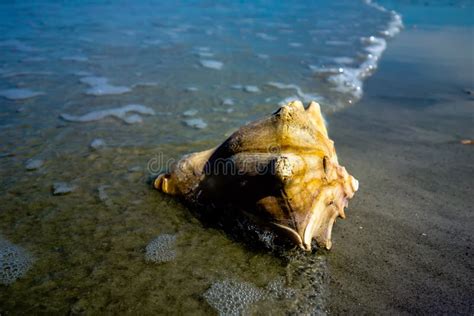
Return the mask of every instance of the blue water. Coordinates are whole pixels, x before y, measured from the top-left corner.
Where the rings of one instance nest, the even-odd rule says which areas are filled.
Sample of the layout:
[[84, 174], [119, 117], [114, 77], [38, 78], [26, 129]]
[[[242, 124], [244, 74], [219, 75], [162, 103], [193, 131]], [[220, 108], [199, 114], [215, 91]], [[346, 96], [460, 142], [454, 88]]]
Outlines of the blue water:
[[[265, 1], [223, 4], [200, 2], [145, 1], [102, 3], [88, 1], [69, 3], [41, 2], [33, 4], [1, 4], [0, 23], [1, 70], [4, 76], [0, 82], [0, 90], [23, 87], [44, 92], [58, 106], [67, 101], [83, 98], [84, 88], [79, 82], [81, 71], [109, 79], [113, 84], [130, 87], [135, 84], [150, 83], [166, 88], [180, 103], [179, 94], [189, 86], [198, 88], [195, 94], [207, 104], [214, 104], [216, 97], [224, 98], [233, 95], [240, 103], [250, 106], [257, 104], [275, 104], [288, 97], [320, 100], [329, 111], [357, 101], [361, 94], [354, 89], [362, 89], [362, 83], [356, 78], [332, 82], [327, 77], [345, 69], [357, 69], [370, 57], [367, 48], [371, 44], [363, 39], [375, 36], [384, 39], [391, 37], [380, 33], [387, 30], [393, 17], [391, 13], [360, 1], [319, 1], [303, 4], [274, 1]], [[274, 87], [268, 87], [268, 81], [295, 85], [301, 88], [301, 94], [291, 88], [279, 91]], [[251, 85], [260, 88], [257, 93], [231, 92], [233, 85]], [[201, 66], [204, 60], [219, 61], [223, 66], [218, 70]], [[371, 55], [377, 60], [384, 48]], [[23, 76], [11, 76], [16, 72], [23, 72]], [[141, 91], [128, 92], [139, 97]], [[68, 100], [62, 99], [67, 88]], [[76, 85], [59, 87], [70, 82]]]

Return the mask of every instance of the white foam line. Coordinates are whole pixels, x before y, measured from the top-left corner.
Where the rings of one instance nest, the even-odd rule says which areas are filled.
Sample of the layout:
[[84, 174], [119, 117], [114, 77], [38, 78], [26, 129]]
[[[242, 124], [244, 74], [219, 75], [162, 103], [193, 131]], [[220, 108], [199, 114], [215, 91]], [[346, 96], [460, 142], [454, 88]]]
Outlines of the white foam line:
[[[393, 11], [390, 11], [391, 16], [391, 20], [388, 24], [388, 25], [387, 29], [381, 32], [382, 35], [388, 37], [393, 37], [400, 32], [403, 27], [403, 23], [401, 15], [397, 13], [398, 12], [391, 10]], [[386, 8], [370, 0], [365, 0], [365, 3], [370, 6], [382, 12], [390, 12]]]
[[[357, 67], [323, 68], [310, 65], [310, 69], [319, 74], [327, 75], [327, 81], [334, 85], [333, 90], [343, 93], [350, 94], [354, 100], [349, 100], [349, 103], [356, 101], [362, 97], [363, 91], [363, 83], [366, 78], [371, 75], [378, 66], [378, 62], [387, 46], [386, 38], [371, 36], [361, 38], [367, 52], [365, 61]], [[390, 11], [391, 19], [386, 29], [380, 33], [385, 37], [392, 37], [399, 33], [403, 26], [402, 17], [394, 11]], [[366, 4], [382, 12], [389, 12], [387, 9], [369, 0], [365, 0]]]
[[138, 113], [144, 115], [155, 115], [155, 111], [152, 109], [143, 105], [137, 104], [131, 104], [122, 107], [114, 108], [103, 110], [94, 111], [78, 116], [67, 114], [61, 114], [60, 117], [66, 121], [77, 122], [89, 122], [98, 121], [103, 119], [107, 117], [114, 117], [120, 119], [129, 124], [138, 123], [143, 122], [140, 116], [136, 114], [129, 115], [129, 113]]
[[278, 82], [268, 82], [267, 85], [280, 89], [294, 89], [296, 92], [298, 96], [293, 96], [285, 98], [284, 100], [279, 103], [282, 104], [286, 104], [287, 102], [296, 100], [301, 99], [305, 103], [313, 101], [319, 101], [323, 99], [320, 95], [312, 93], [307, 93], [303, 92], [301, 88], [298, 85], [294, 84], [286, 84]]

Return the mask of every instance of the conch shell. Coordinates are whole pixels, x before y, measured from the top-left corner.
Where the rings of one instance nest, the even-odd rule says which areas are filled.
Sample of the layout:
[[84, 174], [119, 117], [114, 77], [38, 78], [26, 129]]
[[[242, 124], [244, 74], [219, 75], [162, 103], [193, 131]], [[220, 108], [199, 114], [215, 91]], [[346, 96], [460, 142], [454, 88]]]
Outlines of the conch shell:
[[225, 212], [231, 207], [236, 208], [248, 213], [275, 228], [276, 232], [283, 233], [304, 250], [310, 251], [313, 237], [319, 246], [331, 249], [331, 233], [336, 217], [345, 218], [344, 209], [358, 188], [358, 181], [339, 165], [333, 141], [329, 139], [327, 129], [318, 103], [312, 101], [306, 109], [300, 101], [294, 101], [280, 108], [269, 117], [243, 126], [219, 146], [212, 149], [187, 155], [177, 162], [168, 173], [159, 175], [154, 182], [154, 187], [162, 192], [182, 198], [191, 205], [209, 207]]

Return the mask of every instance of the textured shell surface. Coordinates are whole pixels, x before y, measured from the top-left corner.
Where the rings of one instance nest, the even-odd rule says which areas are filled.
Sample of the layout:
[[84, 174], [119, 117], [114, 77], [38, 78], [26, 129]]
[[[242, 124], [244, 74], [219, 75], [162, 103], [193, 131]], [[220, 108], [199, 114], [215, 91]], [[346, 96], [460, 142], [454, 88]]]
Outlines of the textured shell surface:
[[332, 227], [337, 217], [345, 217], [344, 210], [358, 188], [358, 181], [339, 165], [333, 141], [329, 138], [327, 128], [318, 103], [312, 101], [306, 109], [300, 101], [294, 101], [283, 106], [270, 116], [241, 127], [219, 146], [205, 151], [186, 155], [174, 165], [168, 173], [158, 176], [154, 183], [154, 187], [162, 192], [183, 198], [188, 204], [198, 206], [210, 206], [223, 212], [230, 207], [245, 211], [271, 227], [278, 233], [285, 236], [305, 250], [310, 250], [313, 238], [319, 246], [330, 249]]

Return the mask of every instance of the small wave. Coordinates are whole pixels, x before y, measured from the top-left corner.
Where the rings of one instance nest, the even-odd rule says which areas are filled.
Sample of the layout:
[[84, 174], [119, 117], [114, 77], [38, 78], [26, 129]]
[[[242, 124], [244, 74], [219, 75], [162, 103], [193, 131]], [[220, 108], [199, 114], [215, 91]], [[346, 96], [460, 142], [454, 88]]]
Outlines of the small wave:
[[[365, 47], [364, 61], [357, 67], [343, 67], [329, 68], [310, 65], [310, 69], [314, 72], [325, 77], [333, 86], [332, 90], [352, 96], [347, 102], [352, 103], [360, 99], [363, 93], [363, 81], [374, 72], [378, 65], [379, 60], [387, 46], [387, 40], [381, 37], [370, 36], [368, 37], [362, 37], [361, 41]], [[394, 11], [390, 11], [391, 18], [386, 29], [380, 33], [386, 37], [392, 37], [399, 33], [403, 26], [402, 17]], [[366, 0], [366, 4], [382, 12], [388, 12], [387, 9], [369, 0]], [[349, 60], [333, 58], [333, 60], [340, 64], [353, 62], [353, 60]]]
[[403, 27], [403, 24], [402, 19], [400, 15], [394, 11], [391, 12], [392, 17], [391, 21], [390, 21], [387, 29], [381, 32], [382, 35], [389, 37], [393, 37], [399, 33]]

